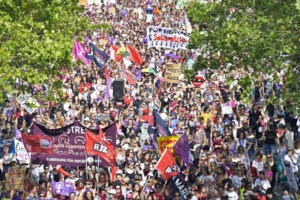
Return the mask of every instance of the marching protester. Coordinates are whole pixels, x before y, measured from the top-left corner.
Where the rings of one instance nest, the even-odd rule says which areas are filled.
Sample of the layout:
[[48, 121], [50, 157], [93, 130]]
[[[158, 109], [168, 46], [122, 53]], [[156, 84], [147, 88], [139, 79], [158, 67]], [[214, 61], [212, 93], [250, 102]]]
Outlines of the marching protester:
[[[300, 161], [299, 116], [295, 116], [295, 123], [286, 120], [287, 114], [283, 105], [264, 105], [265, 94], [263, 84], [255, 83], [253, 101], [249, 106], [240, 97], [241, 87], [233, 91], [226, 83], [227, 78], [222, 69], [214, 70], [211, 78], [206, 77], [205, 71], [199, 72], [195, 82], [184, 79], [183, 71], [198, 57], [197, 50], [186, 49], [190, 30], [184, 9], [176, 8], [176, 2], [167, 0], [155, 1], [110, 1], [85, 5], [84, 16], [93, 23], [109, 23], [112, 29], [106, 33], [99, 30], [87, 33], [85, 42], [74, 41], [73, 57], [83, 61], [67, 74], [63, 81], [63, 90], [67, 101], [59, 103], [42, 102], [33, 95], [28, 97], [38, 103], [38, 109], [30, 109], [19, 100], [25, 97], [20, 93], [17, 98], [10, 97], [3, 102], [0, 118], [0, 173], [0, 199], [24, 199], [125, 200], [161, 200], [176, 199], [197, 200], [214, 199], [218, 200], [229, 199], [296, 199], [299, 186]], [[39, 94], [48, 93], [47, 85], [33, 88]], [[245, 72], [235, 69], [230, 75], [234, 77]], [[87, 54], [83, 57], [77, 53], [81, 50]], [[272, 96], [272, 87], [266, 93]]]

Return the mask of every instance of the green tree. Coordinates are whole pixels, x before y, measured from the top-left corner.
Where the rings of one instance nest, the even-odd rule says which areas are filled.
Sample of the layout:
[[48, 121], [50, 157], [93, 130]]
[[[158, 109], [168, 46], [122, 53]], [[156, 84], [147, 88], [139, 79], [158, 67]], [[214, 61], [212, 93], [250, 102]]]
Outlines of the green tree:
[[[1, 40], [0, 45], [0, 90], [9, 93], [17, 93], [15, 86], [15, 81], [18, 80], [24, 81], [29, 84], [36, 84], [41, 85], [44, 83], [48, 83], [50, 87], [49, 95], [58, 94], [61, 87], [61, 82], [54, 77], [63, 75], [62, 68], [69, 69], [72, 67], [71, 56], [74, 35], [84, 35], [84, 31], [88, 30], [92, 30], [96, 28], [107, 28], [107, 25], [102, 25], [92, 26], [82, 14], [85, 8], [77, 5], [78, 0], [0, 0], [0, 36]], [[0, 92], [0, 100], [3, 99], [3, 92]], [[21, 89], [26, 91], [26, 86]]]
[[[295, 0], [285, 0], [287, 1], [275, 0], [264, 1], [258, 0], [229, 0], [216, 3], [211, 3], [203, 4], [194, 2], [190, 2], [187, 7], [188, 16], [195, 28], [190, 38], [190, 43], [189, 48], [194, 49], [200, 49], [201, 53], [193, 67], [194, 71], [206, 68], [215, 69], [222, 69], [230, 78], [230, 74], [233, 70], [240, 69], [245, 72], [237, 83], [244, 88], [242, 96], [244, 100], [249, 102], [252, 92], [253, 84], [259, 80], [259, 72], [272, 75], [274, 83], [280, 83], [278, 72], [284, 72], [283, 81], [283, 87], [279, 95], [269, 98], [270, 101], [278, 101], [280, 98], [284, 103], [289, 102], [294, 102], [292, 107], [299, 106], [300, 92], [299, 78], [300, 76], [299, 72], [300, 50], [299, 7]], [[229, 82], [232, 81], [229, 77]], [[298, 67], [298, 74], [296, 73]]]

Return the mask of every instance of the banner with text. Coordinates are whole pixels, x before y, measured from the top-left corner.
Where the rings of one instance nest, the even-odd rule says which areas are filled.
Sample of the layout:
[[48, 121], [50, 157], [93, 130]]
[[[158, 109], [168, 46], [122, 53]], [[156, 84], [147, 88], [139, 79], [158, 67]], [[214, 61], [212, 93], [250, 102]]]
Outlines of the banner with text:
[[[34, 124], [33, 131], [34, 134], [43, 134], [48, 136], [52, 136], [53, 140], [54, 148], [54, 153], [52, 154], [31, 153], [31, 159], [33, 163], [46, 163], [54, 165], [75, 166], [84, 166], [86, 162], [85, 141], [85, 127], [79, 123], [75, 122], [67, 126], [59, 129], [48, 129], [43, 126], [38, 124]], [[109, 141], [114, 145], [116, 144], [116, 136], [117, 128], [115, 123], [103, 129], [102, 129], [106, 136]], [[110, 166], [110, 164], [102, 158], [99, 158], [99, 166]], [[99, 130], [90, 130], [97, 134]], [[94, 161], [98, 162], [97, 156]]]
[[16, 139], [14, 139], [15, 148], [15, 152], [17, 160], [21, 163], [25, 163], [29, 164], [30, 162], [30, 155], [27, 151], [24, 145], [21, 141], [19, 141]]
[[36, 100], [36, 99], [29, 94], [22, 94], [18, 96], [17, 101], [21, 106], [23, 108], [30, 114], [31, 114], [37, 110], [37, 109], [40, 105]]
[[165, 79], [164, 81], [168, 83], [176, 83], [176, 84], [178, 83], [178, 79], [180, 74], [180, 65], [178, 64], [167, 64], [166, 66]]
[[173, 49], [177, 50], [178, 49], [187, 49], [188, 42], [190, 34], [185, 31], [176, 29], [160, 27], [156, 26], [150, 26], [146, 28], [148, 29], [147, 30], [148, 48], [154, 47], [159, 48]]
[[22, 166], [18, 166], [10, 167], [9, 166], [8, 171], [5, 175], [5, 182], [6, 180], [5, 186], [6, 190], [10, 191], [11, 190], [19, 190], [23, 191], [24, 188], [23, 187], [25, 175], [26, 167], [25, 165], [20, 165]]

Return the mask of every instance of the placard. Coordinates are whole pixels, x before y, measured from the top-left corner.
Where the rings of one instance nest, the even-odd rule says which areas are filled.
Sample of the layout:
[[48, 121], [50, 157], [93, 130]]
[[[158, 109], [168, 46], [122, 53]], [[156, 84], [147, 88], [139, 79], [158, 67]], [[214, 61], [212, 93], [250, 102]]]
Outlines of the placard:
[[221, 106], [222, 108], [222, 112], [223, 116], [225, 114], [232, 114], [233, 112], [231, 105], [222, 104]]
[[178, 83], [178, 79], [180, 75], [180, 65], [178, 64], [167, 64], [166, 67], [165, 78], [165, 82], [170, 83], [176, 83], [176, 84]]
[[22, 107], [30, 114], [31, 114], [37, 110], [37, 108], [41, 105], [35, 100], [37, 99], [33, 98], [30, 94], [28, 94], [24, 93], [26, 94], [21, 94], [17, 99], [17, 101], [21, 106]]

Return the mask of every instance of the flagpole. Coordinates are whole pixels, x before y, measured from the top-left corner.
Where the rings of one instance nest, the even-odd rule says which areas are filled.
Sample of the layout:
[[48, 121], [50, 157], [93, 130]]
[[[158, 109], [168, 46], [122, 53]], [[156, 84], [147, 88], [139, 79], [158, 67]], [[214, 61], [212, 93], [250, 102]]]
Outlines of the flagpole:
[[88, 171], [87, 166], [88, 168], [87, 163], [87, 153], [85, 154], [86, 156], [86, 167], [85, 165], [86, 169], [85, 172], [86, 170], [86, 179], [88, 179]]
[[157, 162], [154, 168], [156, 169], [159, 163], [168, 149], [166, 148]]

